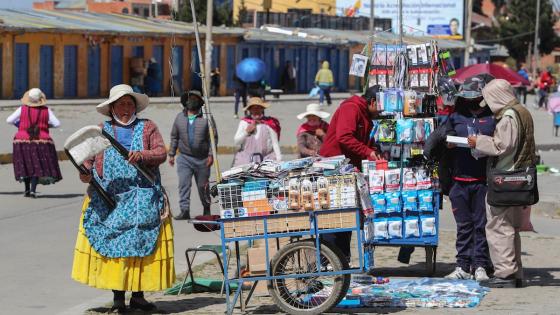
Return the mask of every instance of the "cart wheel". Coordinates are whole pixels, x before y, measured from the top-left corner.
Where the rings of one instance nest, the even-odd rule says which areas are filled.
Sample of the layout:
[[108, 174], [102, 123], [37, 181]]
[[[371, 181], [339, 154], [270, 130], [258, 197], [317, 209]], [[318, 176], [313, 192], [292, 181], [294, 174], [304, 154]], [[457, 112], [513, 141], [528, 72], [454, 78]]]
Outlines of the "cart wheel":
[[431, 276], [435, 274], [436, 268], [437, 246], [427, 246], [425, 247], [426, 255], [426, 271], [429, 276]]
[[[288, 278], [271, 280], [268, 284], [268, 290], [276, 305], [285, 312], [294, 315], [305, 315], [320, 314], [327, 311], [338, 304], [347, 292], [350, 281], [350, 274], [346, 275], [331, 275], [300, 278]], [[273, 258], [271, 262], [271, 275], [275, 276], [314, 273], [318, 271], [316, 264], [316, 249], [314, 241], [304, 240], [287, 245], [280, 249]], [[320, 256], [321, 266], [319, 267], [321, 271], [340, 271], [349, 265], [343, 262], [337, 252], [322, 243]]]

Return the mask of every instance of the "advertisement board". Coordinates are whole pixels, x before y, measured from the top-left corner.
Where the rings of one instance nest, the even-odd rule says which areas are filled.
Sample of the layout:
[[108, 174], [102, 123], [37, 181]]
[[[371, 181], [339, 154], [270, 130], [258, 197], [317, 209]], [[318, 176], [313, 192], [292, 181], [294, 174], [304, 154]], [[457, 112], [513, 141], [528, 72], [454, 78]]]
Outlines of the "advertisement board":
[[[464, 30], [465, 0], [402, 0], [403, 4], [403, 30], [405, 33], [431, 36], [452, 39], [463, 39]], [[337, 15], [348, 16], [370, 16], [370, 0], [336, 0]], [[398, 32], [398, 11], [399, 9], [397, 0], [374, 0], [374, 8], [376, 17], [392, 19], [392, 27], [394, 33]]]

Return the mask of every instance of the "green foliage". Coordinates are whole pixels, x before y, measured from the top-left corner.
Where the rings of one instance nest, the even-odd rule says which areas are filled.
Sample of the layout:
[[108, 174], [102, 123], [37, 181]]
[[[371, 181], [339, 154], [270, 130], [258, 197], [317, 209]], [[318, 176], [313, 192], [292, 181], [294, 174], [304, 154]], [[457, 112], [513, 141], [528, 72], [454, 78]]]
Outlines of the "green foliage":
[[[524, 61], [527, 55], [527, 48], [530, 42], [534, 41], [534, 33], [524, 34], [535, 30], [536, 5], [536, 0], [524, 0], [494, 1], [494, 2], [507, 3], [506, 9], [503, 15], [499, 17], [499, 25], [496, 30], [499, 35], [501, 44], [508, 48], [510, 54], [516, 61], [520, 62]], [[551, 2], [547, 0], [541, 0], [540, 14], [539, 33], [540, 41], [539, 48], [540, 54], [549, 54], [560, 42], [553, 29], [556, 18], [553, 14]]]
[[247, 19], [249, 14], [247, 8], [245, 4], [245, 0], [241, 0], [239, 7], [238, 14], [238, 18], [236, 24], [238, 26], [242, 26], [242, 25]]

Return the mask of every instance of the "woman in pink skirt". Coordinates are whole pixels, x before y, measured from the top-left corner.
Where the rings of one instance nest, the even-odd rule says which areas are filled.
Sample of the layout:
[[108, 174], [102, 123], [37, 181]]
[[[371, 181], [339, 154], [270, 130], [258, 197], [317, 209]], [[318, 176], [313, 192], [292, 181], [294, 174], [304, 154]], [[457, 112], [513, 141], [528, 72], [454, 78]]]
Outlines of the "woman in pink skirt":
[[13, 144], [13, 162], [15, 179], [25, 184], [25, 196], [35, 198], [37, 184], [52, 184], [62, 179], [61, 172], [59, 167], [57, 155], [54, 143], [49, 133], [49, 127], [57, 128], [60, 123], [53, 113], [46, 105], [46, 98], [43, 92], [37, 88], [33, 88], [26, 92], [21, 100], [23, 105], [7, 118], [7, 122], [16, 126], [18, 130], [14, 137]]

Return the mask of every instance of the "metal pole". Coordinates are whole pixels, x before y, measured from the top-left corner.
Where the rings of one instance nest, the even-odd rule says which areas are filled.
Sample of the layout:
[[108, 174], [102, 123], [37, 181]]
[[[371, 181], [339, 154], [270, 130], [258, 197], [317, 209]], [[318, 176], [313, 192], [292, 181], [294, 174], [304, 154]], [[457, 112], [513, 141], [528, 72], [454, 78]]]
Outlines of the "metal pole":
[[[204, 66], [205, 71], [204, 73], [206, 78], [210, 78], [210, 73], [212, 65], [212, 53], [213, 49], [212, 44], [212, 37], [213, 15], [213, 0], [207, 0], [207, 11], [206, 24], [205, 47], [205, 68]], [[210, 87], [207, 85], [207, 91], [210, 91]], [[209, 93], [208, 95], [209, 99], [211, 96]]]
[[539, 32], [540, 10], [540, 0], [537, 0], [536, 17], [535, 26], [535, 30], [533, 48], [533, 57], [535, 61], [534, 62], [532, 66], [532, 72], [533, 80], [535, 80], [537, 75], [536, 71], [539, 63], [539, 48], [538, 50], [539, 42]]
[[216, 180], [218, 183], [221, 182], [221, 174], [219, 165], [219, 161], [217, 155], [217, 150], [214, 131], [215, 126], [214, 121], [211, 115], [207, 79], [205, 73], [204, 64], [200, 61], [202, 61], [201, 45], [199, 32], [198, 23], [196, 19], [196, 14], [194, 5], [193, 0], [190, 0], [191, 11], [193, 19], [193, 26], [194, 24], [197, 51], [200, 67], [200, 74], [202, 82], [204, 103], [204, 114], [208, 121], [210, 127], [209, 132], [210, 139], [212, 152], [214, 159], [214, 164], [216, 175]]
[[467, 0], [467, 20], [465, 24], [465, 37], [466, 47], [464, 53], [464, 64], [463, 62], [464, 67], [469, 66], [470, 52], [472, 46], [471, 39], [471, 33], [472, 15], [473, 1], [471, 0]]
[[374, 11], [374, 0], [371, 0], [370, 3], [370, 31], [372, 34], [372, 36], [375, 32], [375, 26], [374, 22], [375, 18]]
[[398, 16], [399, 24], [399, 40], [401, 47], [403, 44], [403, 19], [402, 21], [403, 15], [403, 7], [402, 0], [399, 0], [398, 2], [399, 10], [399, 14], [398, 12], [399, 18]]

